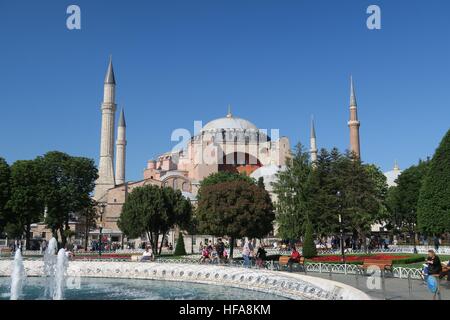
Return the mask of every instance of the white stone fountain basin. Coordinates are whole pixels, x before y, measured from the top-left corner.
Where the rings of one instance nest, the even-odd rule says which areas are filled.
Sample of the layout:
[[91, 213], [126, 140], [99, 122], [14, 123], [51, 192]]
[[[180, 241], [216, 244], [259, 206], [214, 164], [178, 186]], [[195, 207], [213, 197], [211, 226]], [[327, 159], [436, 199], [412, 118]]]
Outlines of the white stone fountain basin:
[[[367, 300], [371, 299], [367, 294], [355, 288], [338, 282], [299, 274], [284, 272], [209, 265], [181, 264], [146, 262], [113, 262], [71, 261], [67, 270], [67, 277], [89, 277], [135, 279], [161, 280], [189, 282], [213, 285], [226, 286], [269, 293], [292, 299], [311, 300]], [[27, 276], [44, 276], [44, 270], [43, 261], [31, 260], [23, 262]], [[12, 261], [2, 260], [0, 264], [0, 276], [10, 276], [12, 271]]]

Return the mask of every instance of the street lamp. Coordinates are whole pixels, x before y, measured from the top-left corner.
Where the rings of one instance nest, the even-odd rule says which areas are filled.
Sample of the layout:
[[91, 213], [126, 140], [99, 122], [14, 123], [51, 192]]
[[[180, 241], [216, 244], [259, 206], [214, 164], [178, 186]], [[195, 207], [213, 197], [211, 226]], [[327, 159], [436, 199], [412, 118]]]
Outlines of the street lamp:
[[291, 213], [291, 217], [292, 217], [291, 221], [292, 225], [292, 239], [290, 245], [295, 245], [296, 241], [295, 232], [294, 213]]
[[[418, 251], [416, 245], [416, 235], [415, 226], [413, 223], [413, 235], [412, 233], [413, 241], [413, 252], [414, 254], [418, 254]], [[411, 213], [413, 217], [414, 215], [414, 210], [411, 210]]]
[[100, 206], [100, 216], [99, 233], [99, 246], [98, 251], [99, 249], [99, 256], [101, 256], [102, 252], [102, 232], [103, 228], [102, 223], [102, 219], [103, 215], [106, 205], [105, 203], [101, 203]]
[[341, 197], [341, 193], [339, 190], [336, 194], [337, 198], [338, 196], [339, 204], [339, 212], [338, 216], [340, 227], [340, 235], [341, 239], [340, 243], [341, 249], [342, 261], [345, 265], [345, 259], [344, 240], [344, 234], [342, 218], [341, 211], [342, 213]]

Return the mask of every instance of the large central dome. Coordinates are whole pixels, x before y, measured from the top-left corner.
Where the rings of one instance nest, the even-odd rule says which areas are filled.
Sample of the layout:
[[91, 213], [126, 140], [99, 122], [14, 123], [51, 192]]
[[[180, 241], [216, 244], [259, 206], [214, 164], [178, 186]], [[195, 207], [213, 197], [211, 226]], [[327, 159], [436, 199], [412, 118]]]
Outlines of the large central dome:
[[247, 120], [240, 118], [232, 116], [230, 111], [227, 116], [222, 118], [216, 119], [209, 122], [202, 128], [202, 131], [212, 131], [225, 129], [226, 130], [230, 129], [245, 130], [259, 130], [254, 124]]

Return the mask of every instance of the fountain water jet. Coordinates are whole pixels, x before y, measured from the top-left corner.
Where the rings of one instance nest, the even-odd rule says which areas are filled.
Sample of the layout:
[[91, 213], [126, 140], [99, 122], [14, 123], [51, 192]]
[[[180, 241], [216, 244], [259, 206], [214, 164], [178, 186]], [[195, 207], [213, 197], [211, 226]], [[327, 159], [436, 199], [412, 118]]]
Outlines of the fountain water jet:
[[10, 300], [18, 300], [22, 294], [23, 285], [26, 277], [24, 266], [20, 248], [18, 248], [15, 253], [14, 261], [13, 264], [13, 268], [11, 276], [11, 291]]
[[67, 257], [65, 249], [60, 249], [58, 253], [55, 274], [55, 285], [53, 297], [53, 300], [61, 300], [64, 298], [65, 280], [66, 273], [68, 265], [68, 257]]
[[48, 246], [44, 254], [44, 275], [46, 278], [46, 283], [44, 295], [47, 299], [48, 298], [52, 299], [54, 295], [55, 283], [55, 278], [57, 258], [56, 254], [58, 245], [56, 240], [53, 236], [49, 242]]

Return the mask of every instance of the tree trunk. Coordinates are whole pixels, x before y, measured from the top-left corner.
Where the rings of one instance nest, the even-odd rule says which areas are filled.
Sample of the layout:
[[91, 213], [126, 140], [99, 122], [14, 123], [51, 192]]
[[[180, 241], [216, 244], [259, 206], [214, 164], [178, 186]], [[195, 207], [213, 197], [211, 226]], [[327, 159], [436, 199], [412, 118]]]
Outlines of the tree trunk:
[[162, 235], [161, 243], [159, 249], [159, 255], [161, 255], [162, 249], [164, 242], [165, 232], [163, 232]]
[[59, 242], [58, 229], [59, 228], [54, 228], [56, 229], [52, 229], [52, 236], [56, 239], [57, 243]]
[[149, 239], [151, 247], [152, 247], [152, 251], [156, 254], [156, 251], [154, 251], [154, 244], [153, 237], [151, 232], [146, 231], [147, 237]]
[[366, 237], [365, 233], [361, 233], [362, 241], [363, 245], [363, 249], [365, 253], [368, 253], [368, 247], [366, 239]]
[[230, 237], [230, 242], [229, 240], [230, 248], [230, 260], [234, 259], [233, 258], [234, 244], [235, 239], [233, 238], [235, 237]]
[[26, 244], [26, 250], [30, 250], [31, 248], [30, 237], [31, 239], [31, 224], [29, 223], [27, 223], [26, 228], [26, 240], [25, 238]]
[[89, 226], [87, 216], [86, 218], [85, 233], [85, 237], [84, 241], [85, 239], [84, 248], [84, 249], [86, 253], [88, 246], [88, 240]]
[[[61, 238], [61, 248], [65, 248], [67, 240], [67, 238], [64, 231], [65, 231], [63, 226], [62, 228], [61, 226], [60, 230]], [[100, 240], [101, 242], [101, 239]]]

